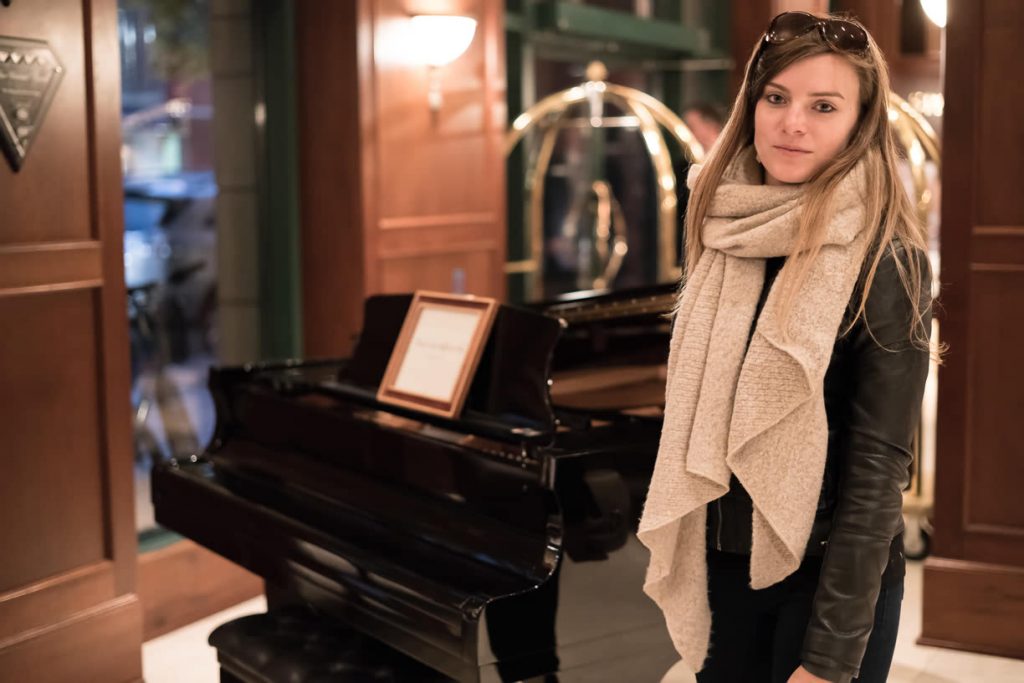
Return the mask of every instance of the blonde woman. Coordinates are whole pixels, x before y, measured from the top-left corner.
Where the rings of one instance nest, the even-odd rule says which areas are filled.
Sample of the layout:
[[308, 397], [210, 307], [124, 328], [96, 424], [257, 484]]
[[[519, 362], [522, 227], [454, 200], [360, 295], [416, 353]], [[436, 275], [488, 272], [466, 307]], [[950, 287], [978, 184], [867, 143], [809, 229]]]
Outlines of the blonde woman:
[[686, 273], [671, 339], [664, 429], [639, 536], [652, 553], [645, 590], [661, 607], [677, 650], [700, 682], [885, 681], [892, 659], [903, 591], [901, 490], [908, 484], [912, 442], [929, 361], [930, 281], [925, 234], [897, 177], [898, 158], [887, 113], [888, 73], [882, 53], [862, 25], [851, 19], [791, 12], [775, 17], [752, 54], [730, 118], [704, 166], [691, 171], [686, 227]]

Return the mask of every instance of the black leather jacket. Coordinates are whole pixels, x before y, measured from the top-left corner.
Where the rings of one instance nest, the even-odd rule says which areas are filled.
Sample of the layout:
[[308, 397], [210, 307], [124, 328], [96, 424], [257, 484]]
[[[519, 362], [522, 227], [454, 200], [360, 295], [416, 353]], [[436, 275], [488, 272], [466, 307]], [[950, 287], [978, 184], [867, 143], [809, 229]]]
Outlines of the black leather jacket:
[[[842, 683], [856, 676], [873, 626], [875, 606], [882, 582], [901, 578], [905, 569], [902, 548], [902, 492], [909, 483], [912, 460], [912, 442], [920, 417], [920, 406], [929, 363], [929, 353], [909, 341], [912, 308], [898, 275], [893, 256], [888, 252], [881, 260], [866, 303], [865, 319], [859, 319], [847, 334], [837, 338], [823, 384], [829, 430], [827, 459], [819, 504], [806, 555], [821, 556], [822, 566], [802, 653], [803, 666], [817, 676]], [[735, 553], [750, 553], [752, 501], [734, 476], [729, 493], [708, 505], [708, 547]], [[922, 267], [922, 310], [926, 329], [930, 331], [930, 278], [924, 255], [919, 256]], [[758, 314], [784, 259], [769, 259]], [[861, 287], [857, 285], [841, 329], [845, 329], [860, 302]], [[906, 264], [909, 253], [897, 241], [895, 255]]]

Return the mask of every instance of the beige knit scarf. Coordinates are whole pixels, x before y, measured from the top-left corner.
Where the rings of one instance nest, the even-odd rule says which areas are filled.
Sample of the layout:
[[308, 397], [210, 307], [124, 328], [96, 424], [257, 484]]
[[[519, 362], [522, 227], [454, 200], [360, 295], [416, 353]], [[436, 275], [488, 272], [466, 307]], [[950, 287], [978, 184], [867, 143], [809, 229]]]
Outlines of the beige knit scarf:
[[[865, 252], [864, 170], [861, 165], [842, 180], [833, 201], [834, 216], [827, 228], [825, 242], [791, 308], [788, 340], [781, 331], [778, 286], [771, 289], [748, 348], [747, 341], [764, 281], [765, 258], [789, 255], [796, 235], [801, 187], [763, 186], [752, 148], [745, 149], [730, 166], [713, 198], [702, 233], [705, 250], [682, 292], [670, 345], [664, 423], [657, 460], [638, 534], [651, 553], [644, 590], [663, 610], [670, 635], [684, 662], [695, 672], [701, 669], [709, 648], [711, 619], [707, 596], [706, 505], [726, 493], [733, 472], [751, 496], [754, 507], [750, 575], [752, 589], [764, 588], [785, 578], [799, 566], [810, 532], [820, 491], [827, 448], [827, 428], [822, 383], [843, 315], [855, 286]], [[693, 169], [689, 181], [691, 188], [699, 168]]]

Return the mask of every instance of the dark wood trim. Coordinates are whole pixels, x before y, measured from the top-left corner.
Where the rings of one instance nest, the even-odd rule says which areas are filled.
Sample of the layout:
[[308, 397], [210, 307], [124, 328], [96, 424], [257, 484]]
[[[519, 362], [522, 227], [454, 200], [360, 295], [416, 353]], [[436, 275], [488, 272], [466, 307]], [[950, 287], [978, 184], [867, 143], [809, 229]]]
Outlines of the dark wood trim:
[[1024, 228], [1015, 226], [995, 227], [974, 228], [972, 235], [972, 261], [971, 268], [972, 272], [988, 270], [1002, 270], [1006, 271], [1019, 270], [1024, 266]]
[[[354, 41], [356, 51], [352, 74], [361, 95], [358, 99], [357, 120], [360, 143], [356, 157], [359, 163], [361, 176], [360, 195], [361, 240], [363, 245], [360, 266], [364, 296], [373, 293], [374, 283], [379, 282], [380, 268], [376, 257], [378, 246], [378, 229], [380, 186], [384, 181], [379, 178], [380, 168], [379, 156], [380, 136], [379, 88], [375, 76], [375, 55], [376, 28], [379, 23], [379, 3], [372, 0], [355, 0]], [[361, 327], [361, 309], [358, 318]]]
[[35, 683], [65, 683], [69, 681], [103, 681], [113, 683], [124, 683], [142, 680], [140, 649], [138, 635], [141, 631], [141, 608], [135, 594], [128, 594], [92, 607], [58, 623], [25, 632], [15, 638], [0, 642], [0, 681], [31, 681]]
[[116, 0], [91, 0], [84, 4], [87, 53], [87, 111], [89, 115], [92, 192], [92, 234], [102, 242], [104, 287], [99, 291], [100, 370], [103, 381], [98, 399], [103, 427], [105, 501], [107, 517], [106, 536], [108, 555], [114, 562], [117, 593], [128, 593], [134, 590], [137, 541], [134, 520], [134, 493], [130, 393], [130, 354], [125, 306], [126, 298], [123, 255], [123, 193], [121, 169], [120, 98], [120, 62]]
[[164, 548], [140, 555], [138, 563], [138, 594], [143, 610], [143, 640], [149, 640], [261, 594], [263, 590], [263, 580], [244, 569], [188, 540], [182, 540]]
[[1024, 568], [941, 558], [930, 558], [925, 560], [922, 629], [918, 643], [1024, 659], [1024, 630], [1020, 626], [1020, 616], [1024, 611]]
[[365, 2], [322, 2], [318, 0], [300, 0], [294, 4], [297, 63], [297, 110], [300, 225], [301, 229], [301, 263], [304, 354], [308, 356], [334, 356], [347, 354], [352, 336], [360, 329], [364, 294], [364, 202], [367, 196], [361, 154], [368, 141], [359, 136], [364, 124], [362, 113], [373, 93], [360, 90], [361, 60], [372, 57], [370, 30], [358, 28], [367, 21]]
[[917, 645], [943, 648], [966, 652], [984, 654], [1008, 658], [1024, 658], [1020, 655], [1012, 651], [980, 643], [970, 643], [932, 638], [922, 635], [915, 641]]
[[732, 0], [729, 42], [734, 64], [730, 81], [730, 95], [735, 96], [742, 82], [745, 70], [753, 49], [772, 19], [772, 3], [761, 0]]
[[452, 244], [448, 246], [436, 244], [420, 248], [410, 247], [399, 247], [394, 249], [382, 248], [378, 256], [380, 262], [425, 256], [458, 254], [487, 252], [496, 257], [501, 250], [499, 244], [494, 239], [485, 239], [474, 242], [461, 242]]
[[951, 350], [944, 365], [940, 366], [938, 380], [940, 388], [937, 414], [935, 497], [933, 552], [937, 557], [964, 557], [962, 528], [965, 472], [969, 427], [965, 422], [969, 411], [969, 324], [971, 232], [974, 226], [975, 178], [974, 158], [977, 145], [975, 130], [980, 83], [978, 53], [981, 38], [980, 3], [970, 1], [952, 3], [947, 31], [947, 58], [944, 90], [947, 94], [944, 113], [943, 156], [959, 162], [943, 165], [942, 196], [957, 199], [941, 203], [941, 235], [942, 289], [937, 310], [941, 322], [943, 338]]

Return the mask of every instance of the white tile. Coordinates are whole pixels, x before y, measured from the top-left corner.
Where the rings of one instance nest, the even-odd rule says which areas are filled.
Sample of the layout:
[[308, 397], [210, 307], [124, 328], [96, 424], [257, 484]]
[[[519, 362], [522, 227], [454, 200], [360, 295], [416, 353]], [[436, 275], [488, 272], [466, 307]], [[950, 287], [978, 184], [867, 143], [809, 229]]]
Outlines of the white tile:
[[146, 683], [180, 683], [185, 680], [194, 683], [217, 683], [219, 679], [219, 669], [216, 659], [216, 651], [206, 643], [209, 633], [223, 623], [245, 615], [266, 612], [266, 599], [262, 596], [242, 603], [143, 644], [143, 672]]
[[887, 683], [913, 683], [921, 673], [920, 667], [908, 666], [894, 661], [893, 665], [890, 671]]
[[916, 683], [944, 683], [948, 681], [965, 682], [983, 681], [987, 683], [1019, 683], [1024, 680], [1024, 661], [965, 652], [937, 649], [935, 656], [930, 660], [922, 675], [916, 679]]

